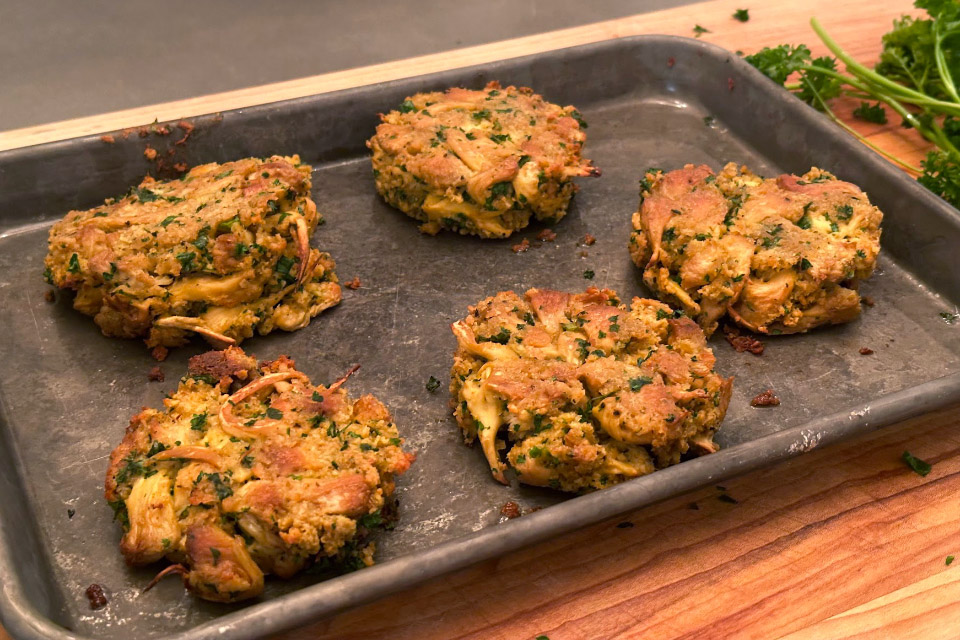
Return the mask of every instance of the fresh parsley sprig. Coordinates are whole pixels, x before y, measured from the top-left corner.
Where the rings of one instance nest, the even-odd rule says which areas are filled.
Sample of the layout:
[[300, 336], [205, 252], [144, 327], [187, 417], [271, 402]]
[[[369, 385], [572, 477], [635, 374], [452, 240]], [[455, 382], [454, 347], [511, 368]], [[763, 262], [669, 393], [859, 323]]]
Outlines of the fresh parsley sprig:
[[[883, 155], [917, 174], [920, 183], [955, 206], [960, 207], [960, 90], [957, 85], [960, 74], [960, 4], [954, 0], [916, 0], [915, 6], [926, 11], [929, 18], [904, 17], [894, 22], [894, 28], [883, 36], [883, 52], [874, 70], [858, 62], [835, 42], [815, 18], [811, 20], [812, 28], [833, 55], [813, 59], [806, 45], [767, 47], [745, 59], [774, 81], [783, 86]], [[917, 168], [879, 148], [840, 120], [830, 108], [828, 101], [840, 95], [855, 97], [863, 101], [853, 115], [862, 120], [883, 124], [887, 119], [887, 108], [900, 116], [905, 127], [914, 128], [937, 147]], [[844, 64], [844, 72], [838, 71], [838, 61]]]

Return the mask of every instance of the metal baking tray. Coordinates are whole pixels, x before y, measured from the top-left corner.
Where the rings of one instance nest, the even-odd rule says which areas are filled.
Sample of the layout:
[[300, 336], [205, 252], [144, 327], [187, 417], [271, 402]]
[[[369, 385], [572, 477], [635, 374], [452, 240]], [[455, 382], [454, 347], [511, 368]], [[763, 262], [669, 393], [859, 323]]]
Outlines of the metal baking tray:
[[[122, 138], [108, 145], [95, 136], [0, 153], [0, 372], [0, 618], [15, 638], [252, 638], [288, 629], [442, 574], [673, 495], [960, 400], [960, 329], [939, 316], [955, 312], [960, 296], [960, 214], [728, 52], [695, 40], [656, 36], [623, 39], [198, 118], [187, 145], [173, 145], [178, 135]], [[355, 362], [363, 368], [348, 384], [353, 394], [374, 393], [388, 405], [418, 460], [399, 483], [401, 510], [397, 529], [380, 537], [377, 566], [338, 577], [304, 575], [288, 582], [271, 578], [261, 600], [233, 606], [201, 602], [170, 579], [143, 596], [140, 591], [157, 569], [130, 570], [116, 548], [121, 533], [101, 495], [106, 458], [141, 405], [158, 406], [203, 342], [175, 350], [164, 366], [167, 383], [146, 382], [152, 362], [141, 342], [103, 338], [91, 320], [72, 310], [68, 295], [48, 304], [41, 276], [48, 226], [71, 208], [89, 207], [134, 185], [152, 166], [143, 157], [145, 143], [191, 164], [294, 152], [315, 166], [313, 196], [327, 220], [313, 241], [333, 254], [342, 281], [359, 276], [363, 286], [300, 332], [252, 339], [242, 346], [262, 359], [289, 353], [314, 380], [330, 382]], [[467, 306], [500, 290], [539, 287], [579, 290], [590, 284], [614, 288], [625, 298], [647, 294], [626, 250], [630, 217], [638, 202], [637, 178], [649, 165], [671, 169], [692, 161], [718, 167], [732, 159], [768, 176], [821, 166], [863, 187], [886, 214], [879, 269], [862, 291], [876, 301], [856, 322], [803, 335], [768, 339], [763, 357], [737, 353], [718, 336], [712, 340], [720, 372], [737, 377], [718, 452], [597, 493], [572, 498], [548, 490], [500, 486], [491, 477], [480, 451], [466, 447], [449, 412], [445, 388], [431, 394], [424, 386], [430, 375], [445, 381], [455, 346], [448, 324], [465, 314]], [[537, 224], [508, 241], [486, 241], [451, 235], [421, 236], [412, 220], [383, 204], [375, 192], [364, 143], [383, 113], [414, 92], [459, 85], [478, 88], [491, 79], [533, 87], [551, 101], [578, 106], [589, 124], [586, 153], [603, 171], [602, 178], [583, 181], [568, 216], [554, 227], [556, 242], [539, 243]], [[499, 525], [498, 510], [507, 500], [547, 509]], [[103, 585], [111, 603], [91, 612], [83, 592], [91, 582]], [[753, 409], [748, 400], [766, 388], [775, 388], [783, 403], [777, 408]], [[588, 231], [598, 239], [583, 258], [578, 242]], [[535, 247], [516, 255], [510, 246], [526, 236]]]

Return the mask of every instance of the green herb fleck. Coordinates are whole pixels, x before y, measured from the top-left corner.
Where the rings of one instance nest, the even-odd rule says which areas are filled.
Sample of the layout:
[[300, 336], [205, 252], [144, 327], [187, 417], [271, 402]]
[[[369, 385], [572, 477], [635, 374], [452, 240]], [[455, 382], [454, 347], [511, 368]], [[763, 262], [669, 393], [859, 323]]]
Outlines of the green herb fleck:
[[584, 129], [588, 128], [588, 124], [586, 122], [583, 118], [581, 113], [577, 110], [573, 110], [569, 116], [573, 118], [577, 121], [580, 128]]
[[184, 252], [176, 255], [176, 259], [181, 263], [181, 272], [187, 272], [192, 271], [195, 267], [194, 261], [196, 256], [196, 254], [192, 252]]
[[296, 275], [291, 273], [291, 270], [295, 263], [295, 259], [288, 256], [281, 256], [278, 260], [275, 266], [275, 271], [279, 274], [281, 279], [285, 280], [286, 282], [291, 283], [296, 280]]
[[132, 193], [140, 202], [145, 203], [158, 200], [160, 196], [148, 189], [139, 187], [132, 189]]
[[478, 337], [476, 342], [491, 342], [503, 345], [507, 344], [512, 333], [507, 328], [501, 328], [498, 333], [488, 337]]
[[932, 465], [925, 461], [914, 456], [907, 451], [904, 451], [901, 457], [904, 463], [920, 476], [925, 476], [929, 474], [932, 469]]
[[106, 282], [112, 281], [117, 272], [117, 267], [116, 263], [111, 262], [110, 265], [111, 268], [109, 272], [103, 272], [102, 275], [103, 280]]

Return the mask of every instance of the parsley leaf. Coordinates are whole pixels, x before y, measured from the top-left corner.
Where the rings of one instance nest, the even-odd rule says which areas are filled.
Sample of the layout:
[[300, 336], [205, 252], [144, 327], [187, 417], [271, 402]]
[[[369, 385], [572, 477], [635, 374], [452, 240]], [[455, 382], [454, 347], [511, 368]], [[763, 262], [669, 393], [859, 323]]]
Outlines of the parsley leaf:
[[804, 45], [793, 46], [784, 44], [773, 48], [767, 47], [756, 53], [745, 57], [745, 60], [769, 78], [778, 84], [783, 85], [788, 77], [810, 63], [811, 55], [809, 48]]
[[921, 163], [923, 173], [917, 179], [919, 183], [955, 207], [960, 207], [960, 165], [945, 151], [935, 150], [929, 152], [927, 156]]
[[879, 124], [885, 124], [888, 122], [886, 112], [879, 101], [875, 105], [871, 105], [867, 102], [861, 102], [860, 106], [853, 110], [853, 116], [864, 121]]

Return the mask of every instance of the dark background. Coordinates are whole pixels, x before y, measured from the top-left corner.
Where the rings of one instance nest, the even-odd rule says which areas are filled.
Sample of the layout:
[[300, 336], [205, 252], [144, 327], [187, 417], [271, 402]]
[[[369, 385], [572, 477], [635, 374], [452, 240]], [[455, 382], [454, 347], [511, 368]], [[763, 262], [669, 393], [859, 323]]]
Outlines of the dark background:
[[0, 6], [0, 131], [291, 79], [581, 25], [686, 4], [692, 0], [470, 0], [466, 1], [420, 0], [175, 0], [164, 2], [101, 0], [2, 0]]

